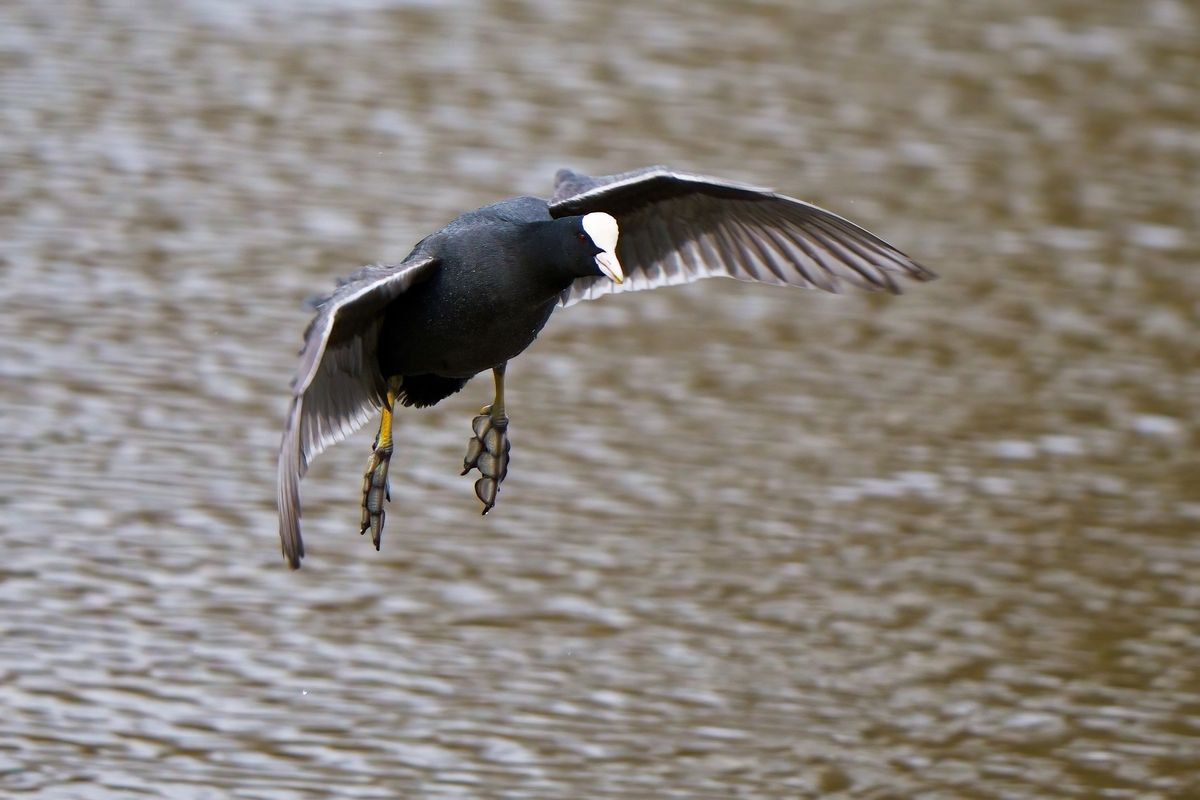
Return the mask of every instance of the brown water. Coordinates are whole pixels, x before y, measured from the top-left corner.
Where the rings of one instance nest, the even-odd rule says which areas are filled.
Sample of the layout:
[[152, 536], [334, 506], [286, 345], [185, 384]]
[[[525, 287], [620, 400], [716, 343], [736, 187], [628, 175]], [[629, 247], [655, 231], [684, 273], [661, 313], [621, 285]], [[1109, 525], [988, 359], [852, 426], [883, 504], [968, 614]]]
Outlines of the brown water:
[[[1200, 798], [1200, 37], [1200, 12], [1188, 2], [883, 2], [619, 3], [234, 1], [7, 3], [0, 6], [0, 442], [0, 796], [54, 798], [785, 798]], [[274, 456], [307, 297], [362, 263], [401, 258], [415, 240], [463, 210], [515, 193], [545, 194], [558, 166], [602, 173], [658, 162], [773, 186], [854, 217], [943, 274], [901, 297], [832, 297], [721, 281], [589, 303], [566, 311], [509, 371], [514, 463], [496, 511], [484, 519], [459, 466], [473, 412], [491, 393], [484, 379], [432, 411], [401, 416], [390, 521], [381, 554], [357, 535], [359, 487], [370, 431], [325, 454], [304, 484], [310, 560], [295, 574], [280, 565], [273, 502]]]

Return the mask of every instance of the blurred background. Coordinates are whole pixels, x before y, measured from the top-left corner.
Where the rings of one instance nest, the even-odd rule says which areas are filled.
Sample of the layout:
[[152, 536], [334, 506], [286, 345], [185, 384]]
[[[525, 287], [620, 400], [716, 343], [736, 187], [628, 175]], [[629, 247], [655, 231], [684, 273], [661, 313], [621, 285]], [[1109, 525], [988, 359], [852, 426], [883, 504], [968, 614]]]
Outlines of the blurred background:
[[[7, 1], [0, 8], [0, 471], [0, 795], [47, 798], [717, 798], [1180, 798], [1200, 796], [1200, 269], [1200, 11], [1184, 0], [638, 2], [318, 0]], [[393, 260], [461, 211], [514, 194], [548, 195], [557, 167], [603, 174], [658, 163], [777, 188], [834, 210], [877, 232], [943, 276], [899, 296], [832, 296], [719, 281], [601, 300], [562, 312], [508, 374], [514, 460], [495, 512], [482, 518], [468, 478], [457, 477], [472, 416], [492, 391], [484, 379], [432, 410], [399, 415], [388, 528], [380, 554], [356, 533], [369, 430], [322, 456], [303, 485], [309, 559], [297, 574], [280, 563], [274, 506], [274, 460], [308, 297], [363, 263]]]

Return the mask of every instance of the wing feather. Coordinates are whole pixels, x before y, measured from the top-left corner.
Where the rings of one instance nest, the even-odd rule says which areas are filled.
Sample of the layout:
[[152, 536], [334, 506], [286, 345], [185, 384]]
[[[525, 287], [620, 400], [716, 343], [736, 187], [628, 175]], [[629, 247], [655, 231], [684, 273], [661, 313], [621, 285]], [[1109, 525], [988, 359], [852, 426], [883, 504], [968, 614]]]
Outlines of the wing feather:
[[549, 212], [555, 217], [604, 211], [617, 218], [620, 231], [617, 253], [628, 277], [619, 285], [601, 276], [579, 278], [559, 298], [563, 306], [615, 292], [635, 291], [714, 277], [820, 289], [837, 293], [846, 285], [868, 290], [900, 291], [897, 276], [925, 282], [937, 276], [884, 240], [844, 218], [812, 204], [759, 187], [673, 170], [659, 166], [611, 176], [591, 177], [563, 170], [558, 174]]
[[304, 553], [300, 527], [299, 482], [313, 459], [331, 445], [342, 440], [361, 427], [384, 402], [385, 385], [377, 367], [376, 346], [385, 306], [426, 275], [436, 262], [432, 256], [411, 256], [399, 265], [375, 265], [362, 268], [339, 285], [331, 295], [314, 303], [318, 311], [306, 330], [279, 453], [277, 495], [282, 550], [290, 566], [297, 568]]

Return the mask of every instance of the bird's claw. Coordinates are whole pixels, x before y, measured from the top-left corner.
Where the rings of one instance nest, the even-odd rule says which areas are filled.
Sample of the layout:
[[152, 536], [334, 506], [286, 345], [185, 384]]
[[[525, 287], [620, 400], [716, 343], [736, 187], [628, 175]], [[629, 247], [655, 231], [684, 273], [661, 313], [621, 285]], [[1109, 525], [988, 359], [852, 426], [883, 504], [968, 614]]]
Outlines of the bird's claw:
[[368, 462], [363, 481], [363, 496], [360, 535], [365, 533], [369, 529], [372, 535], [372, 543], [377, 551], [380, 547], [383, 527], [386, 515], [384, 501], [390, 501], [390, 487], [387, 477], [393, 450], [391, 443], [383, 447], [375, 447]]
[[482, 513], [487, 514], [494, 506], [499, 486], [507, 474], [510, 457], [511, 444], [507, 434], [508, 420], [507, 416], [492, 417], [491, 406], [486, 406], [472, 421], [474, 436], [470, 440], [461, 475], [466, 475], [473, 469], [478, 469], [481, 476], [475, 483], [475, 493], [484, 506]]

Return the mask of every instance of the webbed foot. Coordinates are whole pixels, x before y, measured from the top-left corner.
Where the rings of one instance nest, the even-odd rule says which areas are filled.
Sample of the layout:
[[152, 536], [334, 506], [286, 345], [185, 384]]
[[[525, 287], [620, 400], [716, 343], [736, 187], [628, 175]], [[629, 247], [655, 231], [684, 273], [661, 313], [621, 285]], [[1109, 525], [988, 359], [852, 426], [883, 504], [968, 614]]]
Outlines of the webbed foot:
[[482, 513], [487, 514], [494, 506], [499, 486], [507, 474], [510, 457], [511, 443], [507, 435], [509, 420], [502, 412], [496, 414], [493, 406], [485, 406], [473, 420], [472, 425], [474, 435], [469, 443], [461, 474], [465, 475], [477, 468], [482, 476], [475, 483], [475, 493], [484, 506]]
[[368, 461], [363, 481], [363, 496], [360, 535], [370, 530], [373, 544], [376, 550], [380, 549], [383, 526], [386, 516], [384, 505], [385, 500], [390, 501], [390, 489], [387, 475], [393, 450], [392, 444], [388, 442], [383, 448], [376, 444]]

